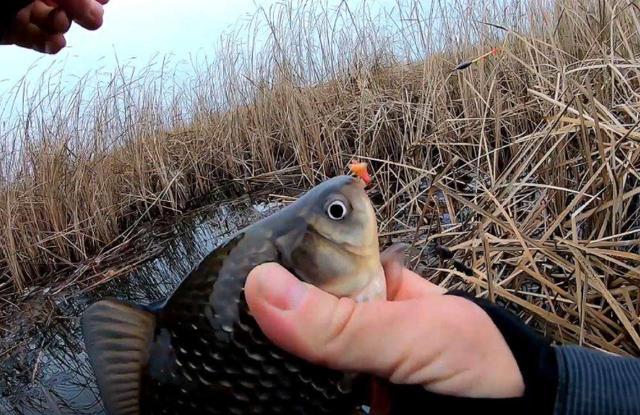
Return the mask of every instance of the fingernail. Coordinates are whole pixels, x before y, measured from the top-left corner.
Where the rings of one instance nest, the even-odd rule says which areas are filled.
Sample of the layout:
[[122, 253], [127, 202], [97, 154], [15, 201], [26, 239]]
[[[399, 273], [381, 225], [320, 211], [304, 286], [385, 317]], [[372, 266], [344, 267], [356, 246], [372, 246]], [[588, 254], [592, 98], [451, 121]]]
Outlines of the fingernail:
[[258, 291], [263, 300], [275, 307], [282, 310], [292, 310], [297, 308], [302, 302], [308, 290], [308, 286], [293, 276], [280, 266], [275, 264], [265, 264], [258, 267], [252, 272], [258, 284]]

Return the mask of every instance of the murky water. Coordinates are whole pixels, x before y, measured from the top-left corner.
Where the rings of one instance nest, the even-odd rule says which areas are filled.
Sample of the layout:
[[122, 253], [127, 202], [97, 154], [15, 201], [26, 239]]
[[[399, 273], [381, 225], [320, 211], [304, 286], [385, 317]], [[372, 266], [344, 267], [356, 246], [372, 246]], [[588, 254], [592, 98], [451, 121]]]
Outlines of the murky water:
[[149, 303], [166, 297], [178, 284], [208, 253], [238, 230], [276, 210], [274, 205], [235, 204], [231, 205], [217, 205], [204, 210], [198, 214], [178, 221], [166, 231], [169, 238], [163, 251], [159, 256], [138, 266], [126, 277], [115, 280], [88, 294], [71, 297], [57, 304], [58, 314], [53, 325], [34, 337], [32, 342], [15, 353], [0, 368], [0, 414], [104, 414], [91, 368], [85, 353], [79, 326], [79, 316], [86, 307], [98, 298], [113, 297], [138, 303]]

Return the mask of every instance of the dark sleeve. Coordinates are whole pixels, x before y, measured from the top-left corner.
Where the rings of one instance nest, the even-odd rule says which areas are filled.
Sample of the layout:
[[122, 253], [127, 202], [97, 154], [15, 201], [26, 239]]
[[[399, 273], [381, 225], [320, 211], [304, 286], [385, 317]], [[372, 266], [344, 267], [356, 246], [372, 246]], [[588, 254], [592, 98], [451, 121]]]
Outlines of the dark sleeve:
[[640, 359], [617, 356], [578, 346], [552, 346], [550, 340], [541, 336], [504, 308], [464, 292], [454, 291], [446, 294], [464, 297], [481, 307], [490, 317], [503, 336], [519, 366], [525, 385], [524, 397], [505, 399], [483, 399], [459, 398], [437, 395], [414, 389], [402, 388], [399, 393], [404, 406], [398, 414], [411, 413], [410, 407], [431, 407], [442, 408], [451, 413], [498, 413], [574, 415], [640, 414]]
[[610, 355], [606, 353], [576, 346], [561, 346], [555, 348], [559, 374], [555, 410], [555, 415], [591, 414], [595, 415], [614, 414], [640, 414], [640, 359]]
[[[516, 316], [502, 307], [492, 303], [485, 299], [477, 298], [470, 294], [463, 291], [451, 291], [446, 294], [465, 298], [473, 302], [486, 312], [502, 335], [513, 355], [520, 370], [525, 386], [524, 397], [514, 400], [522, 407], [515, 413], [522, 414], [553, 414], [555, 406], [558, 377], [556, 355], [549, 339], [543, 336], [525, 324]], [[497, 404], [506, 400], [495, 400]]]
[[465, 298], [480, 306], [488, 315], [500, 331], [511, 350], [521, 372], [525, 385], [524, 396], [504, 399], [476, 398], [465, 398], [438, 394], [426, 391], [421, 385], [390, 385], [388, 413], [401, 415], [419, 413], [418, 408], [428, 408], [425, 413], [466, 414], [479, 413], [533, 415], [553, 415], [557, 385], [557, 370], [555, 353], [550, 341], [540, 335], [507, 310], [484, 299], [478, 298], [463, 291], [451, 291], [446, 294]]

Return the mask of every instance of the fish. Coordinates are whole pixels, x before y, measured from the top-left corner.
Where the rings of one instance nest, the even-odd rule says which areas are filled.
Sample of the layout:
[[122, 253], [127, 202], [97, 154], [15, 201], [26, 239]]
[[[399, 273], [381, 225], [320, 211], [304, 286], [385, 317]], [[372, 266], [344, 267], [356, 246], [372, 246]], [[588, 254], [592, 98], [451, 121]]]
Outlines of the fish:
[[268, 262], [280, 263], [298, 278], [338, 297], [349, 297], [357, 301], [374, 301], [386, 298], [385, 274], [380, 258], [376, 216], [361, 173], [332, 177], [314, 187], [288, 206], [240, 231], [206, 256], [165, 300], [147, 305], [132, 304], [116, 299], [101, 299], [87, 308], [80, 319], [84, 342], [105, 409], [110, 415], [165, 414], [353, 414], [366, 395], [356, 375], [315, 365], [289, 354], [276, 346], [265, 336], [252, 316], [244, 296], [244, 285], [249, 272], [257, 265]]

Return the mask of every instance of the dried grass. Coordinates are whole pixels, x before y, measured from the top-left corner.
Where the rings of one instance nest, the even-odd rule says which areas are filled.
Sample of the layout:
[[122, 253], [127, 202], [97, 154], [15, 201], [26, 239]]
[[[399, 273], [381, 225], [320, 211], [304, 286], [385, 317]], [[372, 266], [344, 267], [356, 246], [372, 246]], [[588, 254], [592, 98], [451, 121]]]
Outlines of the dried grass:
[[[216, 63], [196, 66], [194, 77], [183, 87], [171, 82], [175, 74], [160, 62], [139, 75], [123, 69], [94, 91], [85, 79], [71, 92], [51, 82], [32, 96], [19, 89], [14, 98], [27, 104], [27, 110], [14, 125], [4, 126], [0, 135], [6, 146], [0, 168], [0, 296], [11, 302], [32, 287], [63, 286], [71, 281], [93, 285], [99, 265], [119, 256], [147, 221], [160, 216], [180, 214], [208, 196], [288, 187], [302, 189], [343, 171], [353, 157], [369, 160], [376, 174], [372, 196], [378, 208], [382, 240], [407, 239], [418, 249], [413, 264], [421, 263], [428, 278], [447, 287], [468, 289], [505, 303], [532, 324], [562, 342], [576, 342], [618, 353], [640, 355], [638, 217], [640, 138], [640, 6], [631, 0], [496, 1], [492, 3], [467, 0], [447, 3], [400, 2], [390, 18], [342, 4], [338, 10], [327, 10], [315, 2], [281, 6], [260, 13], [236, 34], [222, 41]], [[449, 246], [455, 257], [435, 266], [426, 251], [431, 242]], [[460, 70], [454, 68], [499, 47], [499, 51]], [[451, 267], [454, 263], [470, 265], [472, 276]], [[5, 114], [17, 103], [7, 100]]]

